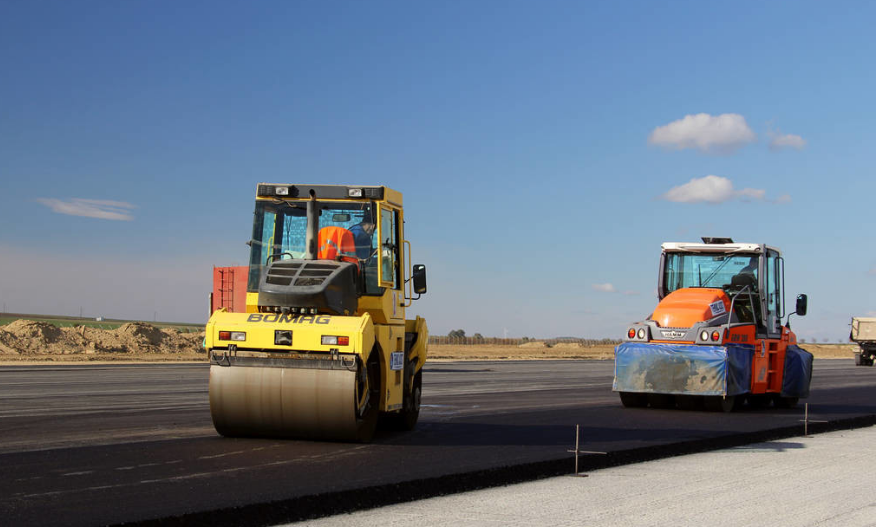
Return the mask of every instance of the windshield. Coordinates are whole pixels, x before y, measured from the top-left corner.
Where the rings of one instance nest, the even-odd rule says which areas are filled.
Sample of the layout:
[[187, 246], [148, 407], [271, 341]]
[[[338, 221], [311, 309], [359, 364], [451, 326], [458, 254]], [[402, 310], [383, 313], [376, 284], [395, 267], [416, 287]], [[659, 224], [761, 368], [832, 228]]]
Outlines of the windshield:
[[[307, 220], [306, 214], [307, 202], [257, 201], [254, 216], [248, 287], [249, 292], [256, 292], [263, 266], [271, 259], [304, 259], [306, 252]], [[359, 264], [361, 270], [366, 274], [365, 268], [373, 268], [376, 273], [374, 222], [372, 213], [376, 213], [375, 204], [368, 202], [317, 202], [321, 248], [317, 248], [317, 257], [327, 259], [341, 259]], [[366, 289], [366, 293], [378, 293], [376, 286], [372, 292]]]
[[758, 255], [754, 254], [687, 253], [667, 253], [665, 257], [664, 278], [664, 285], [666, 295], [681, 288], [694, 287], [725, 288], [730, 287], [733, 277], [739, 274], [751, 274], [756, 280], [757, 274]]

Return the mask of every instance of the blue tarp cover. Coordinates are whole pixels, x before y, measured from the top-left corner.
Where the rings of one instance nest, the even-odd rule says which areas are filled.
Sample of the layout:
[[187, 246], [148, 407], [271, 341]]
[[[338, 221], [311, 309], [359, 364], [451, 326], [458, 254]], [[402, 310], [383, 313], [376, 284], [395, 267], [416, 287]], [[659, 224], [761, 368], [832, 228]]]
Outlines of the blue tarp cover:
[[718, 346], [659, 344], [626, 342], [615, 347], [615, 377], [613, 385], [613, 391], [626, 392], [730, 396], [750, 392], [752, 361], [755, 346], [743, 344], [731, 344]]
[[787, 348], [784, 367], [785, 369], [781, 394], [784, 397], [792, 397], [803, 398], [808, 397], [812, 371], [813, 358], [812, 354], [805, 350], [794, 345], [789, 345]]

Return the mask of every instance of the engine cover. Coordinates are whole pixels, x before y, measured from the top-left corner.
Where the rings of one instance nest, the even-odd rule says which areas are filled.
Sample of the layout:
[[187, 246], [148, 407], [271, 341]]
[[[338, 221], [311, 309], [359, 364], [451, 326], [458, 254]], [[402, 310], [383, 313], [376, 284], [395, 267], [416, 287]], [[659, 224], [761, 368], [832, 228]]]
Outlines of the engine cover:
[[258, 294], [258, 306], [289, 308], [316, 308], [318, 313], [346, 316], [354, 314], [358, 308], [359, 286], [357, 265], [353, 263], [328, 260], [277, 260], [270, 263], [261, 277]]

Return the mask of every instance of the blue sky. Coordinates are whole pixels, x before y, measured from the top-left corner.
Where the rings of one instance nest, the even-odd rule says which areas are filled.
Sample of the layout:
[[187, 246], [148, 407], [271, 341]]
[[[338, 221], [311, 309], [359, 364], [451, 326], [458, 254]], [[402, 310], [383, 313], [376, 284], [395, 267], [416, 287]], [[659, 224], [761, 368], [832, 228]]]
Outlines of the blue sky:
[[850, 315], [876, 315], [876, 245], [872, 244], [873, 146], [876, 142], [872, 23], [876, 6], [863, 2], [453, 2], [0, 2], [0, 222], [0, 299], [8, 311], [92, 315], [200, 322], [206, 319], [211, 265], [245, 264], [257, 182], [383, 184], [404, 192], [407, 226], [416, 261], [428, 265], [430, 293], [414, 306], [437, 335], [458, 328], [487, 335], [614, 337], [653, 310], [660, 245], [663, 241], [695, 241], [705, 235], [779, 246], [786, 257], [787, 302], [804, 291], [810, 298], [810, 314], [792, 324], [802, 339], [845, 339]]

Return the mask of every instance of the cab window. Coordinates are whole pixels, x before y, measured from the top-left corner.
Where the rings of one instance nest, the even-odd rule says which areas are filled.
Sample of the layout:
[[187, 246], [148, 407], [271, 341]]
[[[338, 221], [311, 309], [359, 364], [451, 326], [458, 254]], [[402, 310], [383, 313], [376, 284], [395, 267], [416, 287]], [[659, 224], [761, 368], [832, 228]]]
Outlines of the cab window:
[[399, 247], [398, 224], [398, 211], [393, 210], [386, 208], [381, 208], [380, 229], [381, 248], [380, 253], [381, 286], [388, 287], [394, 289], [399, 289], [400, 280], [399, 271]]

